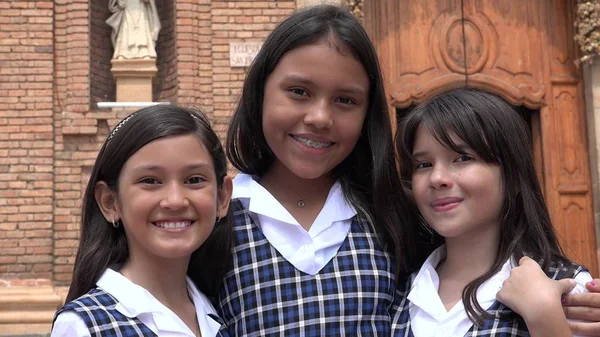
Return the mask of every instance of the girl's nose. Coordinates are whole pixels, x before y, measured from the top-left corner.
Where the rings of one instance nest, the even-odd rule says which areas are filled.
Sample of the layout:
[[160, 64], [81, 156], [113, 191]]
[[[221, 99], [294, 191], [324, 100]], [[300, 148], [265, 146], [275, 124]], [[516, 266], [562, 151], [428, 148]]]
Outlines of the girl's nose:
[[439, 167], [434, 167], [430, 176], [430, 186], [435, 189], [448, 188], [453, 187], [453, 178], [451, 173], [444, 167], [438, 166]]
[[186, 196], [184, 190], [183, 186], [177, 183], [172, 183], [164, 190], [165, 194], [160, 204], [161, 208], [172, 209], [178, 209], [183, 208], [189, 206], [189, 201]]
[[323, 99], [317, 101], [309, 107], [308, 106], [309, 111], [307, 111], [304, 119], [304, 123], [312, 126], [319, 129], [324, 129], [331, 128], [333, 124], [333, 108], [327, 100]]

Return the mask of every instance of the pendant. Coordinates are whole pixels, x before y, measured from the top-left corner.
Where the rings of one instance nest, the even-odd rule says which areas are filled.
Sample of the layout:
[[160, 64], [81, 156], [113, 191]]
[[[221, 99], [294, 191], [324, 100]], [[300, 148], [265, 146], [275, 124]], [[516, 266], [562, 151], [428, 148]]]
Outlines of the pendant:
[[303, 207], [305, 206], [305, 202], [303, 200], [299, 200], [297, 203], [297, 204], [299, 207]]

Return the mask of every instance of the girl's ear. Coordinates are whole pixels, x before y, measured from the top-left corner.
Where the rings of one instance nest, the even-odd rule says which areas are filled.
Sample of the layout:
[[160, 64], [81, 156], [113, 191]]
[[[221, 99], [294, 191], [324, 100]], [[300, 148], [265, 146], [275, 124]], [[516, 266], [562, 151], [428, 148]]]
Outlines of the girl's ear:
[[226, 216], [228, 212], [229, 206], [231, 199], [233, 187], [232, 184], [232, 179], [228, 176], [224, 176], [223, 183], [221, 188], [218, 192], [217, 199], [218, 197], [217, 204], [217, 217], [222, 218]]
[[115, 222], [120, 220], [120, 211], [117, 197], [116, 192], [113, 192], [104, 181], [99, 181], [95, 187], [94, 193], [95, 199], [102, 213], [106, 220], [110, 223]]

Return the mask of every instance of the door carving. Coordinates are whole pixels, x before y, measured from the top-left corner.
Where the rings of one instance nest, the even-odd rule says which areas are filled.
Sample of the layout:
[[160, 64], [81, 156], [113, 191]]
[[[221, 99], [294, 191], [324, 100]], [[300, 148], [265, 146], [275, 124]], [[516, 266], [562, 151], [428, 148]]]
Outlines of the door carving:
[[577, 49], [573, 40], [575, 0], [535, 0], [522, 2], [517, 6], [513, 0], [383, 0], [364, 2], [365, 25], [377, 47], [385, 77], [390, 103], [395, 108], [406, 108], [449, 88], [467, 86], [487, 89], [500, 95], [513, 104], [538, 111], [531, 119], [536, 164], [554, 224], [564, 249], [569, 257], [589, 268], [593, 275], [598, 276], [598, 270], [583, 98], [582, 77], [574, 62], [577, 57]]

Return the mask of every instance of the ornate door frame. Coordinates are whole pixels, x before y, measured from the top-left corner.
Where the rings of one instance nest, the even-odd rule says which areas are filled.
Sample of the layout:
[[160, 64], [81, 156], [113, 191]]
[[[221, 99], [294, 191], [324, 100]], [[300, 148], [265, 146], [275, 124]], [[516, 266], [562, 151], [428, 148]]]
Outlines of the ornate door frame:
[[[365, 25], [378, 50], [385, 78], [391, 107], [403, 108], [420, 102], [441, 91], [465, 85], [482, 88], [495, 92], [517, 106], [523, 105], [540, 112], [531, 120], [538, 171], [553, 221], [567, 255], [590, 269], [593, 275], [598, 275], [595, 233], [582, 76], [574, 61], [577, 57], [577, 48], [573, 40], [575, 0], [536, 0], [524, 2], [523, 6], [515, 6], [512, 0], [383, 0], [364, 2]], [[391, 117], [396, 120], [395, 112]]]

